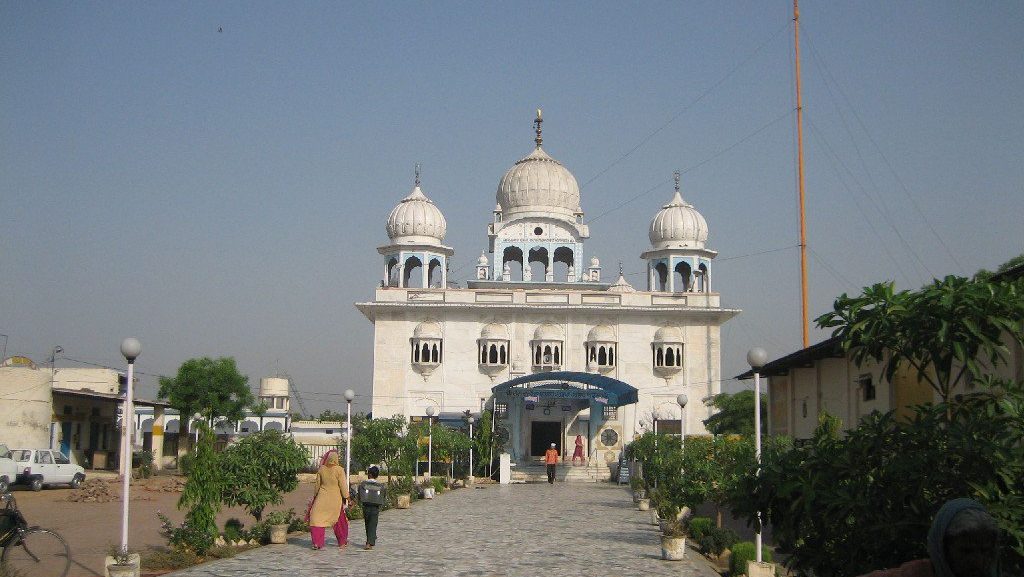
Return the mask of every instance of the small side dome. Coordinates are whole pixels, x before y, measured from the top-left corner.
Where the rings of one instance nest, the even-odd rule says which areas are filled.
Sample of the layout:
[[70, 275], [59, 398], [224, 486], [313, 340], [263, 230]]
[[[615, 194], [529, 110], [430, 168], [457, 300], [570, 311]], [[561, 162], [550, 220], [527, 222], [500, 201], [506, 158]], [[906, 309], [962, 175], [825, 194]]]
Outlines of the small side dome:
[[546, 324], [538, 327], [534, 334], [534, 341], [559, 341], [563, 339], [563, 335], [561, 330], [558, 326], [551, 324]]
[[657, 330], [653, 339], [655, 343], [682, 343], [683, 341], [682, 335], [679, 329], [675, 327], [662, 327]]
[[441, 212], [430, 199], [425, 196], [417, 183], [412, 192], [390, 211], [386, 224], [386, 230], [389, 237], [393, 242], [421, 242], [430, 244], [442, 242], [446, 234], [446, 220]]
[[414, 330], [413, 337], [417, 339], [442, 339], [442, 334], [440, 326], [436, 323], [431, 321], [427, 321], [419, 324]]
[[683, 248], [703, 248], [708, 238], [708, 226], [706, 220], [694, 207], [683, 200], [678, 187], [671, 201], [663, 207], [652, 219], [649, 229], [649, 239], [654, 249]]
[[598, 258], [596, 257], [591, 257], [590, 262], [590, 267], [592, 268], [596, 268], [600, 266], [600, 262]]
[[616, 338], [613, 330], [606, 325], [599, 325], [590, 330], [587, 338], [587, 342], [615, 342]]
[[492, 323], [485, 325], [481, 331], [481, 339], [490, 340], [507, 340], [509, 339], [507, 327], [503, 324], [497, 323]]
[[624, 277], [624, 275], [620, 272], [619, 276], [616, 282], [608, 288], [608, 292], [619, 293], [630, 293], [635, 292], [634, 286], [633, 288]]
[[490, 263], [486, 255], [482, 252], [479, 258], [478, 257], [477, 265], [480, 266], [486, 266]]

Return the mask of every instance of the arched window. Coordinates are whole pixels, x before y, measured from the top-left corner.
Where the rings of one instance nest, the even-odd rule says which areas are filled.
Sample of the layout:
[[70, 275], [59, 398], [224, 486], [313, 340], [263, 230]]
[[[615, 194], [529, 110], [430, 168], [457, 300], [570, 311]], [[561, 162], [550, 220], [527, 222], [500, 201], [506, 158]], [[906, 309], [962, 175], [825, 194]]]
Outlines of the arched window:
[[610, 347], [608, 353], [608, 365], [610, 366], [614, 366], [615, 364], [615, 349], [614, 347]]
[[499, 351], [499, 364], [503, 365], [507, 364], [507, 352], [506, 345], [502, 344]]
[[422, 271], [422, 262], [418, 257], [412, 256], [406, 259], [403, 269], [403, 286], [409, 288], [423, 288]]
[[661, 262], [654, 267], [655, 277], [655, 286], [653, 287], [655, 291], [667, 291], [668, 285], [668, 278], [669, 274], [667, 265], [665, 263]]
[[510, 269], [510, 278], [507, 280], [516, 281], [520, 281], [524, 279], [524, 262], [523, 253], [521, 249], [517, 247], [506, 247], [503, 252], [502, 259], [502, 263], [503, 271], [506, 266]]
[[692, 288], [690, 285], [691, 277], [691, 266], [685, 262], [678, 262], [674, 269], [674, 275], [673, 282], [675, 292], [690, 292]]
[[659, 367], [664, 366], [664, 354], [663, 349], [659, 347], [656, 352], [655, 366]]
[[669, 347], [666, 351], [665, 356], [665, 366], [670, 367], [675, 367], [675, 357], [673, 348]]
[[498, 364], [498, 348], [495, 344], [491, 344], [489, 348], [489, 357], [488, 362], [492, 364]]
[[393, 287], [399, 287], [399, 270], [397, 258], [393, 257], [388, 260], [386, 275], [386, 286]]
[[534, 248], [529, 251], [529, 267], [532, 281], [545, 281], [550, 270], [550, 260], [548, 252], [546, 248]]
[[554, 365], [559, 365], [561, 364], [560, 359], [560, 347], [555, 345], [554, 350]]
[[567, 247], [559, 247], [554, 250], [553, 257], [553, 273], [555, 281], [561, 281], [572, 282], [576, 280], [569, 276], [570, 269], [574, 269], [575, 266], [573, 253], [571, 249]]
[[601, 346], [599, 349], [598, 360], [597, 358], [598, 365], [603, 366], [607, 365], [608, 361], [607, 352], [604, 346]]
[[428, 269], [428, 283], [430, 288], [445, 288], [443, 285], [443, 267], [441, 261], [436, 258], [431, 258]]

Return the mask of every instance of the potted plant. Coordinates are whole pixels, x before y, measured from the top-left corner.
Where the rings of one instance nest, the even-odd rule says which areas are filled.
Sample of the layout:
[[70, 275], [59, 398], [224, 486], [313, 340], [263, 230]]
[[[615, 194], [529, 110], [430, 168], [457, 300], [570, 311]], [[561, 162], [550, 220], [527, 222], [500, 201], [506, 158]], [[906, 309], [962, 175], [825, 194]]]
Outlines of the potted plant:
[[265, 521], [270, 526], [270, 543], [275, 544], [283, 544], [287, 542], [287, 537], [289, 526], [291, 521], [289, 512], [281, 511], [274, 511], [267, 515]]
[[136, 553], [130, 553], [125, 549], [115, 548], [112, 546], [109, 552], [107, 559], [106, 567], [109, 577], [138, 577], [140, 573], [139, 555]]
[[429, 478], [422, 481], [419, 486], [419, 490], [422, 495], [424, 499], [433, 499], [435, 492], [435, 488], [431, 480]]
[[662, 534], [661, 538], [662, 558], [664, 560], [676, 561], [685, 559], [686, 539], [687, 535], [685, 525], [680, 521], [674, 518], [664, 519], [662, 523]]
[[644, 487], [642, 479], [638, 475], [630, 478], [629, 484], [632, 491], [634, 503], [638, 505], [640, 500], [646, 497], [646, 492], [644, 491]]

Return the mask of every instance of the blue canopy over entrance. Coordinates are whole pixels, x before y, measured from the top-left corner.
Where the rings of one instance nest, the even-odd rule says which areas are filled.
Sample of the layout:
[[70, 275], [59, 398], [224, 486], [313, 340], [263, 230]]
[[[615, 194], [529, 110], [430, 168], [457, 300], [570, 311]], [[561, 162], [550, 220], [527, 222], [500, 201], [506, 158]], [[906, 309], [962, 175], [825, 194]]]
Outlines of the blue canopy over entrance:
[[636, 403], [638, 399], [637, 389], [626, 383], [610, 377], [592, 373], [565, 371], [552, 371], [521, 376], [492, 387], [492, 392], [496, 395], [502, 394], [515, 397], [560, 398], [568, 398], [587, 399], [614, 407]]

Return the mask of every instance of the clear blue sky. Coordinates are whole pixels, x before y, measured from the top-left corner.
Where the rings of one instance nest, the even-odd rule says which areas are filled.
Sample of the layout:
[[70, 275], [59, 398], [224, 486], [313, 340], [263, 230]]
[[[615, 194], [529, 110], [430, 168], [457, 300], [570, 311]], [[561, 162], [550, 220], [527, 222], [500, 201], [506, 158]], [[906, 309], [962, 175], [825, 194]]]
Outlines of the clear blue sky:
[[[531, 150], [533, 110], [545, 110], [545, 149], [577, 175], [592, 235], [585, 252], [600, 258], [611, 281], [619, 261], [640, 289], [649, 220], [670, 197], [672, 170], [683, 170], [683, 195], [706, 216], [718, 258], [711, 273], [724, 305], [745, 310], [723, 330], [723, 374], [740, 373], [748, 347], [762, 344], [773, 357], [800, 348], [799, 285], [791, 3], [787, 0], [759, 2], [523, 3], [174, 3], [0, 2], [0, 333], [8, 335], [7, 350], [44, 362], [55, 344], [66, 350], [58, 366], [82, 361], [120, 367], [119, 342], [127, 335], [142, 340], [143, 395], [154, 394], [156, 373], [170, 375], [189, 357], [233, 355], [255, 386], [261, 376], [289, 373], [312, 411], [336, 406], [345, 387], [358, 390], [357, 410], [368, 407], [373, 327], [351, 305], [371, 298], [379, 276], [386, 213], [411, 189], [414, 163], [423, 163], [423, 189], [446, 214], [455, 278], [464, 282], [485, 243], [497, 182], [508, 166]], [[1024, 250], [1024, 2], [805, 2], [801, 8], [811, 315], [825, 312], [836, 295], [888, 278], [909, 289], [937, 276], [990, 269]]]

